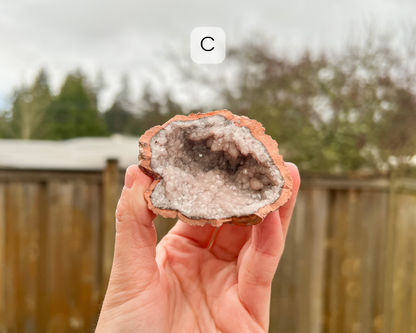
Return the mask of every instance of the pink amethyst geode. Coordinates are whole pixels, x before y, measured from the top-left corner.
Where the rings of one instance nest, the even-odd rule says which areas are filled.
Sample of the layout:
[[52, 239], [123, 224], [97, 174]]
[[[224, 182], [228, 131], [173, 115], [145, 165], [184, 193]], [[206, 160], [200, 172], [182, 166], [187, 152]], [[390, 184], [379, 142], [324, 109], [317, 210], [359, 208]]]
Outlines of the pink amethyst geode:
[[164, 217], [174, 218], [178, 216], [180, 220], [189, 224], [202, 226], [208, 223], [214, 226], [220, 226], [225, 223], [231, 223], [237, 225], [253, 225], [261, 223], [268, 214], [286, 203], [291, 196], [292, 188], [292, 180], [281, 155], [279, 155], [277, 143], [269, 136], [265, 134], [265, 130], [260, 123], [243, 116], [237, 116], [226, 110], [213, 111], [215, 112], [185, 116], [177, 115], [161, 126], [155, 126], [142, 135], [139, 142], [139, 168], [154, 179], [144, 196], [151, 211]]

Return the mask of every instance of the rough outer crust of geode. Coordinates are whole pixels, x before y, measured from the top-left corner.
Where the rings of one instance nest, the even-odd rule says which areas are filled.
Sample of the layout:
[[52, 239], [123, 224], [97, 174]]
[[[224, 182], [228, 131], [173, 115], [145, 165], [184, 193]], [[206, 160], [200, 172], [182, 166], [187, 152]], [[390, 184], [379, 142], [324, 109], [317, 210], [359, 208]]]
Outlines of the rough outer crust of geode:
[[174, 218], [178, 216], [180, 220], [189, 224], [202, 226], [208, 223], [217, 227], [225, 223], [246, 226], [260, 224], [268, 214], [286, 203], [291, 196], [292, 188], [292, 179], [281, 155], [279, 155], [277, 143], [269, 136], [265, 134], [265, 130], [260, 123], [243, 116], [236, 116], [226, 109], [202, 114], [178, 115], [161, 126], [156, 126], [148, 130], [139, 139], [139, 168], [154, 179], [144, 195], [150, 210], [164, 217]]

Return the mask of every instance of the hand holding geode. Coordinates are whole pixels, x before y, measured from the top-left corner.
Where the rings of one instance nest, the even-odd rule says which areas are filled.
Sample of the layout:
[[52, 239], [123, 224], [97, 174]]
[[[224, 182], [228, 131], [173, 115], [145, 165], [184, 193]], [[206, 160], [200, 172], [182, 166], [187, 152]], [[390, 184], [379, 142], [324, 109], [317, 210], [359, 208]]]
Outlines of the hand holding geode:
[[145, 195], [149, 209], [160, 216], [173, 218], [177, 216], [183, 221], [191, 225], [203, 225], [208, 223], [214, 226], [220, 226], [224, 223], [231, 223], [237, 225], [257, 225], [271, 212], [276, 210], [289, 200], [292, 190], [292, 180], [290, 174], [278, 152], [277, 142], [264, 133], [265, 130], [260, 123], [243, 116], [237, 116], [226, 110], [221, 110], [203, 114], [191, 114], [187, 116], [176, 116], [161, 126], [155, 126], [140, 137], [139, 167], [146, 174], [155, 178]]

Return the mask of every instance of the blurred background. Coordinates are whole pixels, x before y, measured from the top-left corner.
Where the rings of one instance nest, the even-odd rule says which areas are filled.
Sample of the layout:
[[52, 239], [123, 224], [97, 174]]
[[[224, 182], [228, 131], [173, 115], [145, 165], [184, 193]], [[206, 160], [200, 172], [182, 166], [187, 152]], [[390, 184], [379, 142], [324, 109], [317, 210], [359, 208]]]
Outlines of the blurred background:
[[[302, 183], [284, 254], [273, 284], [270, 333], [281, 333], [397, 333], [416, 332], [416, 2], [410, 0], [282, 1], [267, 0], [230, 2], [175, 1], [41, 0], [0, 0], [0, 332], [91, 332], [95, 326], [108, 281], [114, 246], [114, 210], [120, 194], [124, 172], [128, 165], [137, 163], [138, 139], [148, 128], [163, 123], [175, 115], [225, 109], [259, 120], [278, 143], [285, 160], [296, 163], [301, 171]], [[220, 65], [199, 65], [192, 63], [189, 54], [189, 37], [193, 27], [220, 26], [227, 35], [227, 58]], [[159, 241], [176, 222], [158, 217], [155, 222]]]

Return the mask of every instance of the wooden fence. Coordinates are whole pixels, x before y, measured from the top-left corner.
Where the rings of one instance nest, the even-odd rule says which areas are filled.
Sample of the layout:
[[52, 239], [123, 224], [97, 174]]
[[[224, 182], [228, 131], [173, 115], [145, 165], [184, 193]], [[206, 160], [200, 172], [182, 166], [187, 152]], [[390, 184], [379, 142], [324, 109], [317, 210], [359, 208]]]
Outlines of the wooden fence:
[[[365, 179], [313, 178], [303, 177], [301, 189], [289, 233], [286, 248], [273, 285], [270, 333], [407, 333], [416, 332], [416, 179]], [[118, 169], [116, 161], [110, 161], [104, 171], [34, 171], [0, 170], [0, 332], [91, 332], [95, 326], [110, 272], [114, 241], [114, 210], [121, 190], [123, 175]], [[173, 223], [159, 219], [155, 222], [159, 240], [169, 229]]]

